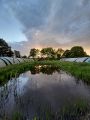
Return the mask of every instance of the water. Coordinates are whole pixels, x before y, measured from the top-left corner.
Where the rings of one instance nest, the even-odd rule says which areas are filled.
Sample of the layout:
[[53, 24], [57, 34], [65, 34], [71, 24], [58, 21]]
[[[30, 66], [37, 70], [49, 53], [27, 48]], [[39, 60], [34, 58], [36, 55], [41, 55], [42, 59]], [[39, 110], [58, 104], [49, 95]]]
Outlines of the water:
[[85, 84], [81, 81], [79, 81], [73, 77], [62, 71], [57, 69], [50, 66], [49, 67], [45, 66], [41, 67], [42, 66], [38, 66], [32, 69], [32, 70], [25, 73], [21, 74], [18, 78], [10, 80], [8, 83], [3, 86], [0, 87], [0, 120], [5, 120], [3, 119], [7, 118], [7, 120], [11, 119], [12, 120], [13, 116], [16, 116], [17, 114], [17, 113], [21, 115], [23, 120], [32, 120], [32, 119], [36, 114], [36, 116], [40, 116], [40, 115], [44, 116], [44, 110], [47, 111], [48, 109], [52, 112], [54, 113], [59, 112], [61, 108], [65, 105], [68, 105], [72, 103], [74, 104], [76, 101], [81, 100], [88, 101], [89, 104], [90, 102], [90, 86], [89, 86]]

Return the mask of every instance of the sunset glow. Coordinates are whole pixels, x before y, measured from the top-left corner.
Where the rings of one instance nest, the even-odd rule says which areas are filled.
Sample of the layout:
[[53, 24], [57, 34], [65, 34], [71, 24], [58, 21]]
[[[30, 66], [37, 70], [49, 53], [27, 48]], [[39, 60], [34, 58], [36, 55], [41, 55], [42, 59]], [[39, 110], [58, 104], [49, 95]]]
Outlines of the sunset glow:
[[14, 49], [20, 50], [22, 54], [28, 54], [31, 48], [38, 47], [36, 48], [48, 47], [48, 46], [56, 48], [70, 49], [73, 46], [77, 46], [75, 45], [81, 46], [85, 49], [88, 54], [90, 55], [90, 47], [89, 49], [90, 43], [90, 12], [89, 14], [90, 8], [90, 1], [88, 0], [44, 0], [46, 1], [38, 0], [24, 0], [26, 1], [18, 0], [1, 0], [0, 3], [1, 10], [0, 11], [0, 37], [6, 40], [12, 47]]

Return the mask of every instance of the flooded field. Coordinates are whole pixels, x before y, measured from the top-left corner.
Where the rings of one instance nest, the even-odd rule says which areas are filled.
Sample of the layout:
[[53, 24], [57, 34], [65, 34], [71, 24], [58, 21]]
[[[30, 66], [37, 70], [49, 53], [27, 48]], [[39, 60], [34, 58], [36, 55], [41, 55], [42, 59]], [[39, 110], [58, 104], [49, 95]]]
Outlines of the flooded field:
[[88, 114], [89, 109], [90, 97], [90, 86], [85, 84], [81, 81], [76, 79], [63, 71], [57, 68], [49, 66], [36, 66], [30, 71], [24, 73], [19, 76], [18, 78], [10, 80], [9, 81], [8, 83], [0, 87], [0, 120], [39, 120], [37, 119], [44, 120], [78, 120], [84, 116], [86, 115], [84, 114]]

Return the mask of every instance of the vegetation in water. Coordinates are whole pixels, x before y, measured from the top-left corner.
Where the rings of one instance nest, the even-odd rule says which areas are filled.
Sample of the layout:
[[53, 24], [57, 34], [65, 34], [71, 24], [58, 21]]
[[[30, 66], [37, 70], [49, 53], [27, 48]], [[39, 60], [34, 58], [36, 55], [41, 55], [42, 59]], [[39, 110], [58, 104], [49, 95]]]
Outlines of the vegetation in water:
[[[80, 100], [78, 100], [74, 103], [70, 103], [72, 104], [64, 105], [62, 108], [61, 107], [59, 112], [53, 112], [50, 107], [42, 108], [44, 109], [40, 108], [39, 109], [38, 111], [41, 113], [36, 115], [35, 115], [32, 120], [86, 120], [84, 119], [88, 118], [88, 114], [90, 111], [90, 106], [86, 101]], [[27, 117], [25, 118], [22, 117], [24, 116], [20, 114], [22, 113], [17, 112], [15, 113], [14, 114], [12, 119], [15, 120], [22, 120], [27, 119]]]

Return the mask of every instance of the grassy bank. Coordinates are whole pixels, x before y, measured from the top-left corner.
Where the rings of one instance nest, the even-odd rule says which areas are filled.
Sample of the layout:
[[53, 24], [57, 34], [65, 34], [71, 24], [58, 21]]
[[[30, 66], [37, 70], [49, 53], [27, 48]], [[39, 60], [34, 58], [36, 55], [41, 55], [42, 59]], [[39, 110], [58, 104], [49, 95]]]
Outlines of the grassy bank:
[[16, 77], [20, 74], [26, 71], [33, 69], [34, 66], [37, 65], [51, 65], [58, 68], [63, 70], [67, 72], [72, 74], [74, 76], [79, 79], [81, 79], [86, 82], [89, 83], [90, 83], [90, 64], [88, 63], [78, 63], [68, 62], [52, 61], [31, 61], [33, 62], [28, 62], [15, 65], [8, 66], [4, 68], [1, 68], [0, 71], [0, 83], [4, 83], [3, 82], [8, 80], [12, 78], [12, 77]]
[[0, 69], [0, 84], [2, 84], [6, 82], [8, 80], [12, 78], [16, 78], [17, 77], [22, 73], [31, 69], [32, 69], [33, 66], [35, 66], [35, 62], [25, 62], [27, 63], [22, 63], [8, 66]]

